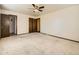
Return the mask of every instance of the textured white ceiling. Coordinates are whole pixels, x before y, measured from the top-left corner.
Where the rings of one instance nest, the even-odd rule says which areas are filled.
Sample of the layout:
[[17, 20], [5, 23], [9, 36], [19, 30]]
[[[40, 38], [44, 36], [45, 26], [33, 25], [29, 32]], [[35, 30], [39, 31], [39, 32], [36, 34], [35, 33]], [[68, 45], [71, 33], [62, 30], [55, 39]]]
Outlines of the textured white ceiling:
[[33, 10], [34, 9], [32, 5], [30, 4], [1, 4], [1, 8], [7, 10], [18, 12], [25, 14], [27, 14], [33, 16], [38, 16], [44, 14], [45, 14], [59, 10], [65, 8], [72, 6], [75, 6], [72, 4], [37, 4], [35, 5], [41, 6], [45, 6], [45, 9], [44, 7], [43, 12], [40, 12], [34, 13]]

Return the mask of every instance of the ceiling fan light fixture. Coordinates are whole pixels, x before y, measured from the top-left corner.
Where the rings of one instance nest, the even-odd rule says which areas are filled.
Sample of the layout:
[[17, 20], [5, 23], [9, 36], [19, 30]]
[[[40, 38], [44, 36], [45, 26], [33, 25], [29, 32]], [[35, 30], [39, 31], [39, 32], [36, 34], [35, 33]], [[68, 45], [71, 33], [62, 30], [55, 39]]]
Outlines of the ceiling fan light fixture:
[[42, 12], [44, 10], [41, 10], [45, 7], [44, 6], [40, 6], [40, 7], [34, 4], [31, 5], [34, 7], [33, 13], [34, 12], [38, 13], [36, 12]]
[[34, 12], [40, 12], [36, 9], [34, 10], [32, 11]]

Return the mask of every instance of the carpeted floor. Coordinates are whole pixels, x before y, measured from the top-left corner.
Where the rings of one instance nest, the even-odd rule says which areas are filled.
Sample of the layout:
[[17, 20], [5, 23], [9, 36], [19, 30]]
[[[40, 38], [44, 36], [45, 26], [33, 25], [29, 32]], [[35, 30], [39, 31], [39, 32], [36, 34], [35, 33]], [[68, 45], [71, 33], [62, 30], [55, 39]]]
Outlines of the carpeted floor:
[[31, 34], [27, 34], [14, 36], [3, 38], [0, 40], [0, 54], [3, 55], [3, 54], [6, 55], [51, 55], [49, 54], [55, 55], [70, 54], [79, 54], [79, 43], [74, 42], [66, 40], [61, 39], [54, 37], [42, 34], [38, 33], [29, 33]]

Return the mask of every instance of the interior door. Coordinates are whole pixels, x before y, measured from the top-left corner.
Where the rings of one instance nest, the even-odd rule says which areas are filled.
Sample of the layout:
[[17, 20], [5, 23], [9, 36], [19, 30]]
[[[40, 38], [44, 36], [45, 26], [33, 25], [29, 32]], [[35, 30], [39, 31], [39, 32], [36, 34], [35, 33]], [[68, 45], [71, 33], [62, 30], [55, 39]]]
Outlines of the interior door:
[[29, 18], [29, 31], [30, 33], [33, 32], [33, 28], [32, 30], [33, 27], [33, 23], [32, 25], [33, 21], [33, 18]]
[[33, 32], [37, 32], [37, 20], [35, 19], [33, 19], [33, 24], [32, 22], [33, 27], [32, 31], [33, 29]]
[[1, 37], [6, 37], [10, 36], [9, 29], [9, 16], [4, 14], [1, 14]]
[[40, 32], [40, 18], [37, 19], [29, 18], [29, 30], [30, 34], [32, 32]]
[[40, 18], [36, 19], [37, 21], [37, 32], [40, 32]]

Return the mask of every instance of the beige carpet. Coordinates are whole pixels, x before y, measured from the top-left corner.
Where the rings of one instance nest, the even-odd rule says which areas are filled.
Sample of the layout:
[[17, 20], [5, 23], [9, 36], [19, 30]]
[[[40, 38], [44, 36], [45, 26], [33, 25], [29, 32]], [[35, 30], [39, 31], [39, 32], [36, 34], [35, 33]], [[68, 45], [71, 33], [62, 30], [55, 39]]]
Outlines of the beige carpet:
[[0, 40], [0, 54], [6, 54], [11, 55], [9, 54], [17, 55], [18, 54], [25, 55], [23, 54], [28, 55], [44, 55], [48, 54], [46, 55], [54, 54], [52, 55], [57, 54], [79, 54], [79, 43], [74, 42], [66, 40], [61, 39], [54, 37], [42, 34], [38, 33], [30, 33], [32, 34], [27, 34], [14, 36], [3, 38]]

